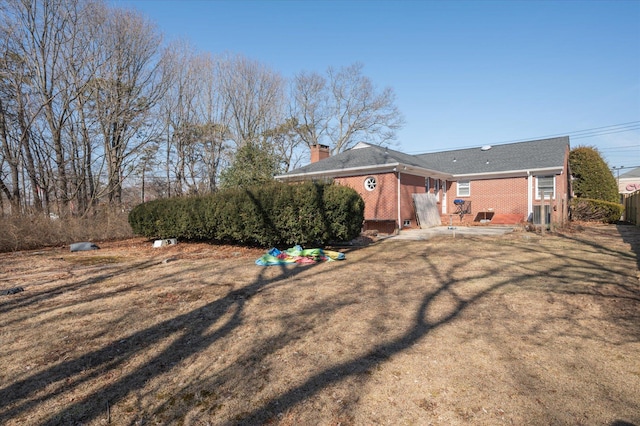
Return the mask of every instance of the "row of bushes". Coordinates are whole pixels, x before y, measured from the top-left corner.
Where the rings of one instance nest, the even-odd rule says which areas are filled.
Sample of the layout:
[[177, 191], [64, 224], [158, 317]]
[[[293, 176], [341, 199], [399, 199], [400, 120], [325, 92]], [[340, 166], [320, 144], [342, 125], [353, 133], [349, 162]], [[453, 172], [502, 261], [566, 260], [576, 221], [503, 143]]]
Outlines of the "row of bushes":
[[234, 188], [225, 190], [203, 197], [160, 199], [138, 205], [129, 213], [129, 222], [135, 234], [151, 238], [177, 238], [185, 240], [206, 240], [250, 245], [269, 246], [313, 243], [318, 244], [351, 240], [360, 234], [364, 216], [364, 202], [359, 194], [351, 188], [336, 185], [307, 182], [302, 184], [294, 185], [275, 183], [249, 189]]
[[571, 203], [572, 211], [572, 220], [588, 221], [592, 221], [608, 223], [614, 223], [620, 220], [625, 208], [622, 204], [599, 200], [586, 198], [574, 198]]

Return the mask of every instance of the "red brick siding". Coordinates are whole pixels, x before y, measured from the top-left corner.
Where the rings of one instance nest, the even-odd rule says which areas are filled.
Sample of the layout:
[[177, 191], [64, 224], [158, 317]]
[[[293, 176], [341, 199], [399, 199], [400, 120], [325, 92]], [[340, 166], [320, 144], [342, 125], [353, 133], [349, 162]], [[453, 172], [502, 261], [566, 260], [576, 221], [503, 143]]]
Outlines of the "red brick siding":
[[401, 221], [400, 226], [402, 227], [406, 219], [410, 221], [409, 227], [415, 227], [417, 224], [413, 202], [413, 198], [412, 194], [419, 193], [426, 193], [425, 184], [425, 178], [423, 177], [402, 173], [400, 174], [401, 188], [400, 190], [401, 194], [401, 209], [400, 207]]
[[[336, 178], [335, 182], [342, 185], [348, 186], [356, 190], [362, 197], [365, 203], [365, 220], [392, 220], [396, 222], [396, 226], [402, 226], [405, 220], [409, 220], [413, 227], [416, 223], [415, 212], [413, 206], [412, 193], [425, 193], [425, 178], [423, 177], [400, 173], [400, 184], [401, 202], [400, 206], [401, 222], [397, 225], [398, 217], [398, 185], [397, 174], [393, 172], [388, 173]], [[377, 185], [374, 191], [367, 191], [364, 187], [364, 180], [370, 176], [376, 177]]]
[[[521, 177], [483, 180], [470, 180], [470, 195], [463, 197], [457, 196], [457, 182], [452, 182], [448, 185], [447, 196], [447, 214], [454, 214], [457, 207], [452, 203], [456, 198], [471, 201], [471, 215], [464, 216], [464, 222], [470, 222], [477, 218], [478, 214], [490, 209], [497, 214], [516, 214], [521, 215], [523, 221], [527, 220], [529, 215], [528, 206], [528, 180], [526, 176]], [[567, 190], [568, 184], [567, 173], [560, 175], [555, 175], [556, 197], [552, 200], [536, 200], [536, 176], [532, 176], [531, 197], [533, 206], [551, 203], [552, 208], [551, 219], [553, 223], [563, 223], [567, 220], [568, 208]]]
[[[336, 178], [335, 182], [339, 184], [351, 187], [361, 195], [365, 203], [365, 220], [392, 220], [397, 221], [397, 179], [395, 173], [385, 173], [383, 174], [377, 174]], [[377, 182], [376, 188], [372, 191], [367, 191], [364, 187], [364, 180], [370, 176], [375, 177]]]
[[471, 201], [471, 215], [470, 220], [474, 219], [478, 213], [493, 209], [494, 213], [513, 214], [521, 214], [524, 220], [528, 215], [527, 182], [527, 176], [523, 177], [483, 180], [470, 180], [470, 195], [463, 197], [457, 196], [457, 182], [451, 182], [447, 192], [447, 212], [450, 214], [455, 213], [456, 207], [453, 203], [455, 199], [462, 199], [466, 201]]
[[[412, 194], [425, 192], [425, 178], [400, 172], [400, 191], [401, 195], [400, 212], [400, 223], [398, 223], [398, 187], [397, 172], [335, 178], [335, 182], [355, 189], [362, 197], [365, 203], [365, 221], [394, 221], [398, 227], [402, 227], [404, 220], [411, 220], [411, 226], [417, 225], [413, 205]], [[464, 217], [464, 222], [472, 222], [478, 214], [492, 209], [495, 214], [519, 214], [524, 221], [528, 218], [528, 181], [526, 176], [507, 178], [479, 180], [470, 180], [470, 195], [466, 197], [457, 197], [457, 182], [448, 181], [446, 188], [442, 188], [444, 182], [440, 181], [440, 189], [437, 195], [439, 202], [443, 201], [442, 192], [446, 190], [446, 219], [444, 223], [449, 223], [448, 215], [455, 214], [456, 207], [452, 202], [457, 198], [471, 201], [471, 214]], [[556, 199], [552, 201], [552, 221], [556, 223], [563, 222], [567, 217], [568, 201], [567, 197], [569, 184], [567, 160], [565, 158], [565, 170], [563, 174], [555, 176], [556, 184]], [[376, 177], [377, 183], [376, 189], [368, 192], [364, 187], [364, 180], [370, 176]], [[531, 195], [534, 206], [542, 204], [542, 200], [535, 200], [535, 175], [532, 179]], [[435, 189], [435, 179], [430, 179], [430, 189]]]

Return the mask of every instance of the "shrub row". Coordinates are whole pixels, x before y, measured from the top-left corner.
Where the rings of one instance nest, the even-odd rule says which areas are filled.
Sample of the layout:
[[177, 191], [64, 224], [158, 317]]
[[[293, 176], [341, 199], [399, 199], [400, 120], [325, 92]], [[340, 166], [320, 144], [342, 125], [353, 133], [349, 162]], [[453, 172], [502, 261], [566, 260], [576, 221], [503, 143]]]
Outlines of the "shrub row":
[[624, 211], [624, 206], [618, 203], [614, 203], [600, 200], [585, 198], [575, 198], [571, 200], [572, 216], [572, 220], [593, 221], [608, 223], [614, 223], [619, 221]]
[[203, 197], [160, 199], [138, 205], [129, 213], [129, 222], [135, 234], [150, 238], [176, 238], [184, 240], [206, 240], [249, 245], [270, 246], [300, 244], [325, 244], [329, 242], [348, 241], [360, 235], [364, 214], [364, 202], [359, 194], [351, 188], [336, 185], [307, 182], [295, 185], [274, 183], [249, 189], [232, 188]]

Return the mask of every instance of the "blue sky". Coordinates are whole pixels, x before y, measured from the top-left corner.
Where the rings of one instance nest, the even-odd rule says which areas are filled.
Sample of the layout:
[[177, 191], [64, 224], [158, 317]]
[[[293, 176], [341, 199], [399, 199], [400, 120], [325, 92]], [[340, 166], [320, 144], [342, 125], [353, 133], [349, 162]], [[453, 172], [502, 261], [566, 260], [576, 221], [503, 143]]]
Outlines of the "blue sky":
[[136, 8], [155, 22], [167, 41], [179, 38], [189, 40], [199, 51], [239, 53], [268, 65], [288, 78], [301, 71], [324, 72], [328, 66], [339, 67], [361, 62], [365, 73], [378, 88], [393, 87], [406, 122], [399, 134], [396, 148], [410, 154], [527, 140], [550, 136], [567, 135], [571, 137], [571, 146], [586, 145], [597, 147], [611, 166], [640, 166], [640, 1], [363, 1], [241, 1], [191, 1], [111, 0], [114, 6]]

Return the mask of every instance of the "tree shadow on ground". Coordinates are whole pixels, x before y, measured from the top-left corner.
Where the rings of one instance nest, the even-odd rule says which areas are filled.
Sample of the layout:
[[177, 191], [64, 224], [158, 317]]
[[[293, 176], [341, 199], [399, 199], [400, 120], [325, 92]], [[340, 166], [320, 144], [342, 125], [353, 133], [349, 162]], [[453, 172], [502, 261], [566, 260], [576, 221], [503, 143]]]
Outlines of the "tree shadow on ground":
[[[84, 288], [97, 285], [109, 279], [130, 273], [132, 269], [143, 271], [160, 263], [155, 260], [145, 260], [131, 264], [127, 268], [123, 268], [116, 264], [110, 264], [106, 267], [99, 267], [100, 273], [95, 275], [64, 286], [56, 287], [49, 290], [38, 290], [39, 286], [52, 283], [60, 279], [55, 276], [41, 281], [37, 283], [32, 283], [25, 285], [25, 292], [20, 294], [20, 298], [15, 298], [11, 300], [7, 299], [0, 302], [0, 314], [7, 314], [15, 310], [20, 310], [27, 309], [31, 306], [56, 297], [68, 292], [79, 291]], [[91, 273], [90, 269], [87, 274]]]
[[[426, 248], [422, 255], [426, 265], [425, 269], [433, 273], [438, 284], [437, 288], [420, 296], [420, 306], [414, 313], [411, 327], [400, 337], [373, 346], [363, 355], [345, 362], [334, 365], [311, 377], [303, 383], [288, 390], [249, 413], [244, 413], [238, 424], [251, 425], [273, 420], [277, 414], [297, 405], [325, 389], [350, 377], [356, 377], [363, 381], [367, 381], [371, 371], [394, 356], [407, 350], [430, 335], [433, 331], [453, 322], [465, 312], [476, 307], [481, 300], [508, 286], [521, 286], [523, 282], [535, 281], [542, 272], [536, 266], [543, 263], [548, 254], [543, 247], [529, 249], [535, 260], [529, 264], [519, 265], [519, 272], [512, 275], [508, 274], [496, 280], [494, 276], [504, 274], [504, 266], [499, 261], [477, 272], [472, 279], [477, 282], [486, 280], [492, 282], [481, 290], [470, 293], [467, 288], [469, 279], [462, 277], [456, 267], [444, 270], [438, 268], [438, 257], [443, 253], [433, 253]], [[565, 264], [561, 262], [544, 269], [543, 273], [552, 276], [564, 274]], [[605, 280], [609, 272], [601, 269], [594, 272], [589, 270], [585, 275]], [[580, 255], [575, 253], [566, 253], [567, 262], [581, 262]], [[556, 413], [539, 413], [549, 421], [553, 423]], [[609, 248], [596, 245], [600, 251], [609, 252]], [[588, 338], [599, 339], [597, 335], [591, 334], [586, 330]], [[523, 382], [522, 386], [525, 390], [528, 385]], [[468, 260], [467, 268], [473, 261]], [[634, 329], [630, 332], [637, 337]], [[637, 294], [637, 287], [632, 291]], [[564, 315], [571, 316], [570, 311]]]
[[[129, 335], [102, 348], [63, 362], [4, 387], [0, 388], [0, 397], [6, 410], [0, 410], [0, 419], [9, 419], [31, 410], [71, 389], [79, 387], [130, 362], [144, 350], [160, 344], [168, 338], [179, 336], [172, 343], [146, 363], [146, 365], [133, 373], [126, 375], [89, 398], [72, 403], [59, 412], [53, 413], [45, 424], [66, 424], [94, 419], [104, 414], [105, 407], [112, 406], [133, 390], [143, 387], [145, 383], [153, 378], [168, 372], [183, 359], [197, 353], [210, 346], [242, 324], [242, 317], [246, 302], [252, 297], [264, 289], [279, 285], [303, 272], [307, 272], [320, 264], [297, 267], [283, 265], [279, 267], [280, 273], [272, 278], [265, 278], [267, 269], [263, 268], [254, 281], [228, 293], [223, 297], [194, 310], [158, 323], [154, 326]], [[160, 262], [151, 260], [135, 263], [116, 272], [117, 266], [73, 284], [31, 294], [14, 304], [6, 302], [4, 310], [22, 309], [70, 291], [78, 291], [90, 285], [99, 284], [117, 276], [148, 268]], [[34, 396], [51, 383], [61, 384], [42, 396]], [[355, 246], [341, 251], [348, 253], [362, 248]], [[114, 293], [103, 293], [93, 298], [108, 297]], [[281, 344], [287, 344], [286, 336], [282, 336]], [[191, 273], [187, 268], [185, 274]]]
[[[144, 350], [159, 345], [169, 339], [173, 339], [139, 369], [101, 387], [82, 400], [72, 402], [50, 416], [44, 423], [48, 425], [95, 421], [103, 415], [106, 409], [122, 400], [130, 393], [142, 389], [150, 380], [170, 372], [184, 359], [203, 351], [231, 334], [243, 324], [247, 302], [264, 290], [280, 286], [303, 273], [313, 271], [314, 265], [304, 267], [280, 267], [279, 272], [272, 277], [265, 268], [250, 282], [203, 306], [154, 325], [71, 360], [64, 361], [45, 370], [27, 377], [0, 389], [0, 398], [6, 408], [0, 412], [3, 418], [11, 419], [49, 401], [72, 388], [79, 388], [85, 383], [129, 363]], [[408, 328], [398, 337], [374, 344], [360, 355], [333, 365], [309, 377], [301, 383], [290, 387], [269, 400], [259, 403], [256, 408], [240, 414], [239, 418], [226, 422], [251, 425], [272, 421], [277, 414], [284, 412], [329, 387], [348, 378], [368, 380], [369, 372], [395, 355], [405, 351], [437, 329], [452, 322], [464, 312], [473, 308], [480, 300], [506, 286], [517, 285], [523, 280], [535, 278], [541, 271], [531, 266], [544, 262], [548, 255], [543, 248], [532, 247], [530, 251], [534, 260], [531, 264], [521, 265], [510, 274], [504, 274], [505, 265], [499, 262], [478, 271], [472, 279], [479, 281], [492, 279], [492, 283], [470, 293], [465, 287], [469, 279], [460, 276], [456, 268], [438, 269], [438, 257], [442, 253], [434, 253], [427, 247], [414, 257], [424, 271], [430, 271], [437, 285], [425, 292], [411, 296], [419, 301]], [[329, 304], [322, 303], [312, 304], [296, 318], [288, 318], [285, 328], [262, 342], [256, 341], [245, 353], [240, 355], [235, 365], [227, 369], [214, 378], [205, 380], [203, 384], [213, 389], [227, 382], [246, 380], [246, 391], [249, 396], [252, 384], [246, 373], [247, 369], [258, 365], [261, 359], [307, 334], [310, 330], [305, 327], [305, 316], [340, 309], [346, 302], [337, 298]], [[384, 259], [390, 246], [380, 242], [369, 247], [372, 259]], [[562, 274], [563, 265], [545, 269], [546, 274]], [[168, 402], [155, 411], [156, 415], [171, 408]], [[579, 259], [579, 254], [567, 253], [566, 258]], [[337, 264], [332, 274], [346, 267], [341, 264]], [[41, 390], [48, 385], [52, 390], [40, 395]], [[610, 250], [598, 245], [599, 250]], [[202, 271], [195, 269], [184, 273]]]
[[616, 227], [624, 242], [630, 245], [633, 253], [635, 253], [637, 267], [640, 269], [640, 226], [635, 225], [626, 223], [618, 223]]

